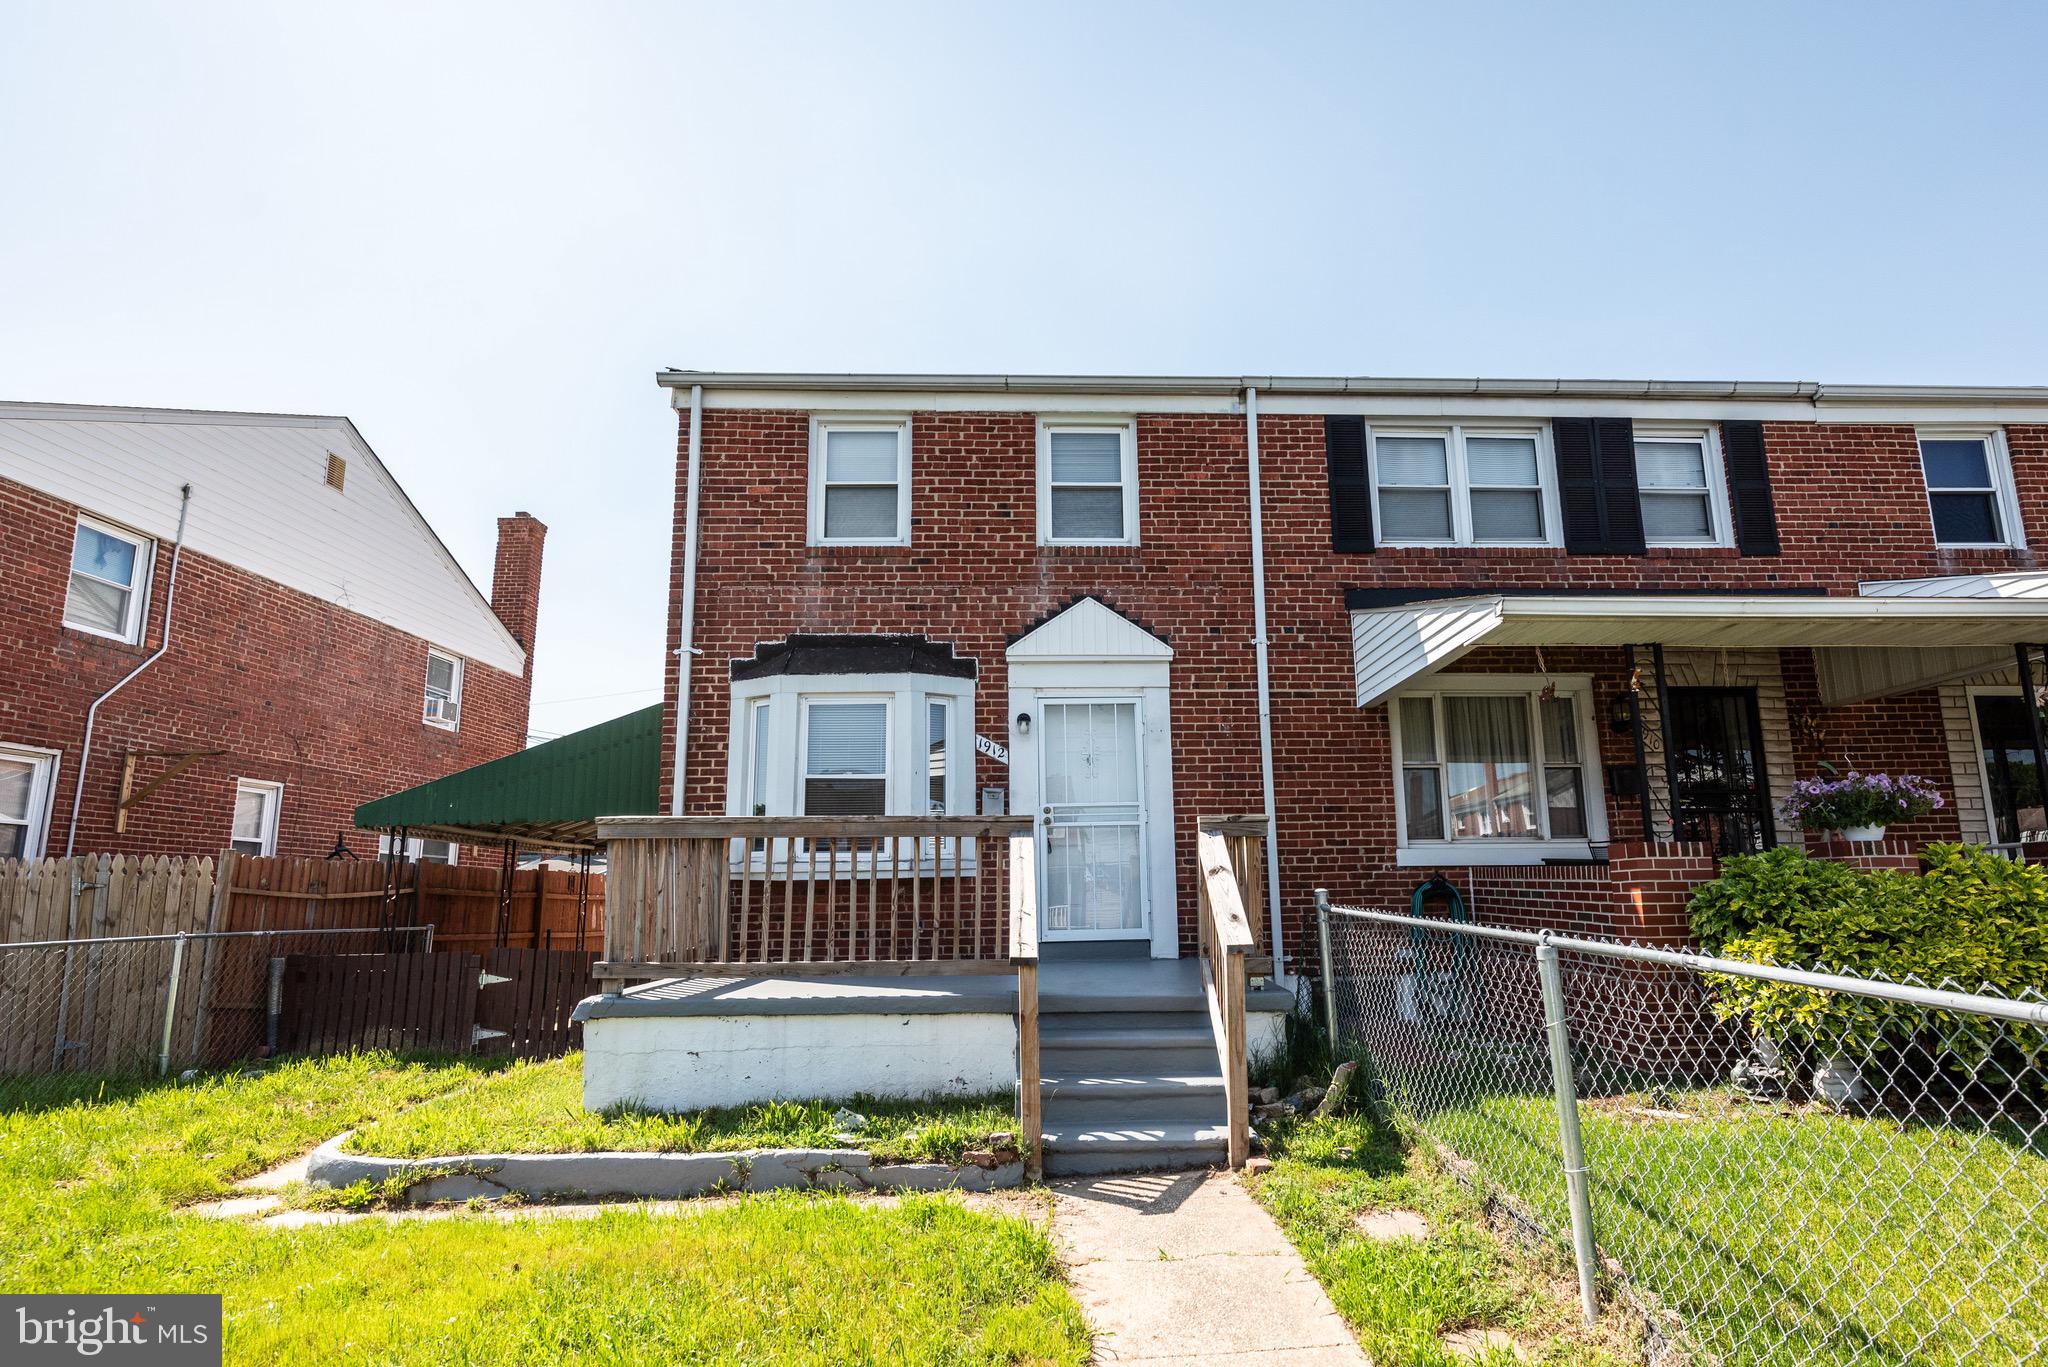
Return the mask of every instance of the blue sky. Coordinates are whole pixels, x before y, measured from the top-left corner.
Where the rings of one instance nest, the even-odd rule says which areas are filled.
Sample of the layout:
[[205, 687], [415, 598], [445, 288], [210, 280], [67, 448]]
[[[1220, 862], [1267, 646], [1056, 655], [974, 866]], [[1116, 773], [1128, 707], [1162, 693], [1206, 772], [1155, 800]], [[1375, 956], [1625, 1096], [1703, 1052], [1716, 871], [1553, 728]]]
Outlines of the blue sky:
[[533, 729], [558, 734], [658, 698], [674, 431], [656, 368], [1590, 376], [2048, 383], [2048, 103], [2040, 84], [2048, 11], [2040, 6], [1692, 5], [1165, 6], [146, 5], [0, 2], [0, 398], [350, 414], [480, 584], [488, 582], [494, 516], [524, 507], [550, 523]]

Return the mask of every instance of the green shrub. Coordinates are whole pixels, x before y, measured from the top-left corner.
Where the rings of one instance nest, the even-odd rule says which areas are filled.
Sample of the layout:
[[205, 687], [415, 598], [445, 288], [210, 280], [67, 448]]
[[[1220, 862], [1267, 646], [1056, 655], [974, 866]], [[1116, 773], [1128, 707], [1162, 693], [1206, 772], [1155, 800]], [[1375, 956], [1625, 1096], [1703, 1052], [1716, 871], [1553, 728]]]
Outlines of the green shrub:
[[[1691, 905], [1693, 931], [1710, 953], [1741, 961], [1808, 967], [1974, 991], [1985, 986], [2010, 996], [2048, 988], [2048, 866], [2022, 864], [1968, 845], [1939, 844], [1924, 851], [1925, 874], [1862, 871], [1783, 848], [1724, 861], [1721, 877], [1697, 890]], [[1716, 974], [1716, 1012], [1724, 1019], [1745, 1018], [1763, 1035], [1779, 1043], [1829, 1052], [1876, 1052], [1939, 1035], [1939, 1055], [1971, 1069], [1987, 1062], [1995, 1047], [2037, 1047], [2041, 1031], [1789, 985]]]

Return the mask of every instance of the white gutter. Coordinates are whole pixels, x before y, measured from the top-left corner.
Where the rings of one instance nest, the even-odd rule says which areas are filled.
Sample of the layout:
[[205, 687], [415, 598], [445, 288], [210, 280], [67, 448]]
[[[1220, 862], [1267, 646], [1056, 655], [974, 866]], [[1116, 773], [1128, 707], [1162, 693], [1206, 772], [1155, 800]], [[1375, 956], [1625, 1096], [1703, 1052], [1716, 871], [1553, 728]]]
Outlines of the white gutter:
[[1288, 978], [1283, 942], [1269, 666], [1262, 516], [1260, 461], [1256, 387], [1248, 386], [1244, 390], [1248, 459], [1248, 479], [1253, 591], [1255, 664], [1262, 787], [1266, 827], [1266, 868], [1270, 939], [1276, 978]]
[[693, 664], [697, 651], [694, 645], [695, 592], [697, 574], [703, 398], [703, 385], [691, 386], [687, 460], [684, 561], [681, 612], [675, 740], [670, 815], [683, 815]]
[[65, 858], [73, 856], [83, 793], [89, 765], [97, 714], [101, 706], [160, 659], [167, 651], [170, 644], [176, 585], [193, 486], [188, 483], [181, 487], [181, 502], [168, 581], [160, 646], [119, 680], [93, 700], [88, 710], [73, 793], [65, 849]]
[[1425, 398], [1462, 397], [1548, 399], [1655, 399], [1777, 402], [1806, 407], [1989, 405], [2048, 408], [2048, 386], [1837, 385], [1806, 381], [1721, 381], [1455, 377], [1449, 378], [1266, 376], [1100, 376], [988, 374], [913, 374], [669, 371], [658, 372], [657, 383], [672, 389], [783, 390], [865, 393], [1210, 395], [1233, 397], [1254, 386], [1271, 395], [1358, 395]]

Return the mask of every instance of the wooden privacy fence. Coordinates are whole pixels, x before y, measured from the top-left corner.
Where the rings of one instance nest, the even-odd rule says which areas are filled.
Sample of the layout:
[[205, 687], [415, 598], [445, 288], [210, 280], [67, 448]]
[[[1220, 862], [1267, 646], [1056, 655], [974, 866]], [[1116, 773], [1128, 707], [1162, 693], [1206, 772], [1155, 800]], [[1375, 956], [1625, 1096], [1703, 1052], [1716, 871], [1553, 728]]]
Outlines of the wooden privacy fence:
[[395, 925], [434, 925], [436, 947], [479, 949], [489, 947], [596, 949], [603, 922], [605, 875], [539, 868], [515, 870], [507, 881], [501, 867], [255, 857], [228, 851], [219, 858], [92, 855], [30, 861], [0, 860], [0, 943], [208, 931], [374, 928]]

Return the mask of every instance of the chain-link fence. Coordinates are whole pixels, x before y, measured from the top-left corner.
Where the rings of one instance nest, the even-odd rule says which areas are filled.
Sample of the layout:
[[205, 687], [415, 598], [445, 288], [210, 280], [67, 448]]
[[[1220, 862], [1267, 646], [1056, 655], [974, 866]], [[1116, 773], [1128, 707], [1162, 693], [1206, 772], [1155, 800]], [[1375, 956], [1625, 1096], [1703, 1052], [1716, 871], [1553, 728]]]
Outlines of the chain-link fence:
[[1646, 1323], [1649, 1360], [1663, 1364], [1997, 1364], [2048, 1361], [2048, 1002], [1743, 964], [1687, 953], [1327, 906], [1319, 897], [1327, 965], [1323, 987], [1339, 1053], [1363, 1054], [1397, 1122], [1416, 1130], [1504, 1221], [1572, 1253], [1589, 1316], [1604, 1297], [1631, 1305]]
[[44, 1097], [62, 1099], [77, 1090], [77, 1076], [148, 1075], [235, 1062], [276, 1044], [279, 972], [287, 956], [368, 954], [430, 949], [433, 931], [428, 927], [197, 933], [0, 944], [0, 1106], [31, 1104]]

